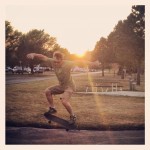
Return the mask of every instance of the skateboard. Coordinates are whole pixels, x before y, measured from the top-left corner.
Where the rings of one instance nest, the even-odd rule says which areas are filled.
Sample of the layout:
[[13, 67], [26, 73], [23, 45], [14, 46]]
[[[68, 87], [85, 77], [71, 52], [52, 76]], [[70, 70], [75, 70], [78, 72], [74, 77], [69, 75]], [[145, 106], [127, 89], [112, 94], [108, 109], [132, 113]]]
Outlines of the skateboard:
[[49, 124], [51, 124], [51, 122], [54, 122], [59, 124], [63, 126], [66, 130], [66, 131], [73, 130], [79, 130], [77, 124], [75, 123], [71, 124], [70, 125], [68, 121], [64, 119], [54, 115], [50, 114], [44, 113], [45, 118], [47, 119]]

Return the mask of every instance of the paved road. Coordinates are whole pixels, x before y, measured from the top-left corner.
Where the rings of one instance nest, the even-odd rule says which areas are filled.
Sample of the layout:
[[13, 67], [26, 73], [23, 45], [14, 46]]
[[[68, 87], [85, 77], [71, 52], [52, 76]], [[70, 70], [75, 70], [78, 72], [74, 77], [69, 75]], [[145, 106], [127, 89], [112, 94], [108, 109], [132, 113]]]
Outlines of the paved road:
[[6, 132], [6, 144], [70, 144], [98, 144], [102, 145], [107, 144], [142, 144], [146, 143], [144, 138], [145, 134], [143, 130], [131, 131], [93, 131], [89, 130], [73, 131], [68, 131], [68, 132], [62, 129], [44, 129], [25, 127], [20, 127], [22, 128], [16, 127], [7, 127]]
[[[55, 73], [50, 73], [51, 74], [47, 75], [49, 74], [42, 76], [37, 77], [39, 76], [36, 77], [31, 75], [32, 76], [28, 75], [30, 76], [24, 75], [26, 76], [22, 75], [18, 76], [10, 75], [6, 75], [6, 84], [16, 84], [29, 82], [34, 81], [46, 80], [49, 79], [55, 78], [57, 77], [53, 74]], [[71, 75], [73, 76], [79, 76], [87, 74], [86, 72], [81, 72], [83, 73], [77, 73]], [[99, 73], [101, 72], [91, 72], [88, 74], [94, 74]]]
[[43, 77], [18, 77], [8, 76], [10, 77], [6, 77], [6, 84], [17, 84], [29, 82], [35, 81], [46, 80], [51, 78], [49, 76]]

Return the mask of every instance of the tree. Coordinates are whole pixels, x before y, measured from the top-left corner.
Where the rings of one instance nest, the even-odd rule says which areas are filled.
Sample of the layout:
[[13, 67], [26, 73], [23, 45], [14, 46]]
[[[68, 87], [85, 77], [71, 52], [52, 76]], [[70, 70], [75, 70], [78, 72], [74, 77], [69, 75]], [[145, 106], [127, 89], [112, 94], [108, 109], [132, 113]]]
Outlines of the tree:
[[130, 46], [134, 44], [133, 39], [133, 34], [130, 30], [130, 28], [126, 25], [125, 21], [119, 21], [117, 25], [115, 26], [114, 31], [109, 34], [108, 39], [108, 47], [110, 55], [110, 56], [114, 58], [112, 58], [113, 62], [116, 62], [120, 64], [120, 66], [121, 78], [124, 79], [124, 73], [123, 68], [126, 67], [131, 66], [135, 63], [133, 63], [134, 53], [133, 48]]
[[26, 66], [30, 66], [31, 68], [32, 74], [34, 65], [41, 63], [39, 60], [28, 60], [26, 59], [26, 55], [29, 53], [40, 53], [49, 57], [52, 57], [54, 51], [60, 51], [64, 53], [67, 59], [68, 58], [70, 57], [70, 54], [66, 48], [63, 48], [59, 46], [60, 45], [56, 43], [56, 38], [54, 37], [52, 37], [48, 34], [43, 31], [45, 30], [40, 30], [34, 29], [25, 34], [23, 34], [17, 30], [14, 30], [9, 21], [7, 21], [5, 22], [6, 30], [6, 65], [12, 66], [20, 64], [22, 67], [23, 69], [25, 65]]
[[64, 58], [67, 59], [71, 58], [70, 57], [70, 54], [68, 50], [66, 48], [62, 48], [59, 44], [56, 43], [53, 48], [52, 53], [56, 52], [54, 51], [59, 51], [64, 54]]
[[93, 55], [94, 59], [99, 60], [101, 62], [102, 66], [102, 76], [104, 76], [104, 71], [106, 63], [108, 63], [109, 59], [108, 57], [108, 53], [107, 50], [108, 52], [107, 45], [107, 39], [103, 37], [99, 38], [101, 39], [96, 43], [93, 53]]
[[27, 65], [27, 64], [31, 67], [31, 71], [33, 74], [33, 68], [35, 64], [39, 64], [40, 63], [39, 60], [35, 60], [35, 59], [30, 61], [26, 59], [26, 55], [29, 53], [34, 53], [32, 52], [39, 53], [49, 56], [47, 55], [51, 55], [51, 52], [49, 51], [52, 51], [56, 43], [56, 38], [52, 37], [48, 34], [43, 31], [45, 30], [40, 30], [34, 29], [25, 34], [20, 38], [20, 44], [18, 50], [18, 58], [21, 63], [22, 61], [22, 66]]
[[5, 40], [6, 56], [6, 65], [10, 66], [12, 67], [18, 63], [17, 57], [17, 53], [20, 42], [20, 39], [22, 35], [22, 33], [17, 30], [14, 30], [10, 23], [11, 22], [5, 21], [5, 36], [6, 34]]
[[108, 45], [109, 49], [112, 49], [116, 60], [121, 66], [129, 66], [134, 68], [135, 66], [137, 69], [137, 84], [140, 85], [140, 75], [141, 65], [144, 60], [145, 48], [145, 10], [144, 6], [133, 6], [132, 9], [132, 13], [128, 16], [126, 20], [122, 21], [117, 22], [119, 23], [115, 26], [113, 33], [112, 31], [108, 37]]
[[140, 77], [141, 69], [142, 61], [145, 59], [144, 55], [145, 57], [145, 6], [143, 5], [136, 5], [138, 6], [133, 6], [132, 8], [132, 12], [131, 16], [128, 17], [133, 18], [134, 18], [135, 21], [134, 22], [133, 30], [136, 35], [137, 45], [135, 52], [136, 52], [135, 55], [137, 59], [137, 85], [140, 85]]

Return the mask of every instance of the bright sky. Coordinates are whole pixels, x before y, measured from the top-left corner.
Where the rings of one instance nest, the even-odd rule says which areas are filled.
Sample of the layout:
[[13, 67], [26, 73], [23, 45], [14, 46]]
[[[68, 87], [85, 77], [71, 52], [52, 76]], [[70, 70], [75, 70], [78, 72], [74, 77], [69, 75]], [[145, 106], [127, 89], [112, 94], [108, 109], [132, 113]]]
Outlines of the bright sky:
[[56, 37], [57, 43], [63, 47], [68, 49], [72, 53], [81, 54], [88, 50], [93, 50], [97, 41], [102, 37], [107, 37], [113, 29], [119, 20], [123, 20], [127, 18], [127, 16], [131, 13], [131, 9], [132, 5], [80, 5], [31, 5], [33, 6], [25, 5], [6, 5], [6, 20], [10, 21], [12, 26], [22, 32], [25, 33], [33, 29], [44, 29], [46, 33], [50, 34], [51, 36]]

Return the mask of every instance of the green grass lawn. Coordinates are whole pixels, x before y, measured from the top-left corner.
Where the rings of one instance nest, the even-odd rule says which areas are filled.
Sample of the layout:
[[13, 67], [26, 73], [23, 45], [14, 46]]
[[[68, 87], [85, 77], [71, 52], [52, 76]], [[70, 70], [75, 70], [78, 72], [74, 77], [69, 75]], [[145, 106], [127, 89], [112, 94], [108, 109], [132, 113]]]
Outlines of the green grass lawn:
[[[90, 95], [79, 94], [74, 93], [71, 99], [71, 103], [74, 110], [78, 118], [77, 122], [80, 128], [83, 129], [113, 130], [136, 129], [143, 129], [145, 122], [145, 99], [143, 98], [115, 96]], [[58, 128], [62, 128], [61, 126], [55, 123], [50, 124], [49, 126], [48, 122], [42, 114], [48, 110], [48, 105], [47, 101], [45, 97], [44, 90], [49, 86], [57, 84], [56, 77], [51, 79], [42, 81], [37, 81], [28, 83], [18, 84], [6, 85], [6, 126], [31, 126], [35, 127]], [[86, 74], [81, 76], [74, 77], [78, 90], [85, 90], [85, 85], [89, 82], [96, 82], [100, 79], [94, 75], [89, 77], [89, 81]], [[54, 99], [55, 104], [58, 111], [57, 115], [65, 119], [69, 119], [69, 115], [65, 109], [62, 105], [59, 99], [59, 96], [55, 96]], [[123, 80], [126, 90], [128, 90], [128, 81]], [[143, 90], [142, 86], [137, 89]]]

